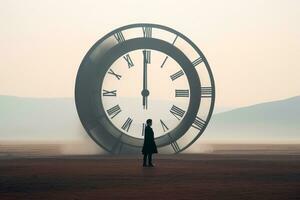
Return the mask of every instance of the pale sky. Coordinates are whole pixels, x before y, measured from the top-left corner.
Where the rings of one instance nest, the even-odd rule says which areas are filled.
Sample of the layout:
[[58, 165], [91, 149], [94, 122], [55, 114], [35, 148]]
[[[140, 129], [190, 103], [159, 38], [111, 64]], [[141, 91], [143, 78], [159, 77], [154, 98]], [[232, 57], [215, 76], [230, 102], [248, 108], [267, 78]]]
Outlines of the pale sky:
[[136, 0], [110, 1], [88, 1], [60, 0], [54, 1], [26, 0], [1, 0], [0, 15], [1, 30], [0, 35], [0, 95], [9, 95], [29, 97], [73, 97], [76, 74], [81, 61], [88, 49], [99, 39], [107, 33], [121, 26], [134, 23], [155, 23], [165, 25], [175, 29], [188, 37], [202, 50], [209, 62], [215, 77], [217, 97], [216, 106], [220, 108], [225, 107], [237, 107], [300, 95], [300, 68], [299, 64], [300, 56], [300, 1], [294, 0], [272, 0], [266, 1], [260, 0], [194, 1], [155, 0], [147, 1]]

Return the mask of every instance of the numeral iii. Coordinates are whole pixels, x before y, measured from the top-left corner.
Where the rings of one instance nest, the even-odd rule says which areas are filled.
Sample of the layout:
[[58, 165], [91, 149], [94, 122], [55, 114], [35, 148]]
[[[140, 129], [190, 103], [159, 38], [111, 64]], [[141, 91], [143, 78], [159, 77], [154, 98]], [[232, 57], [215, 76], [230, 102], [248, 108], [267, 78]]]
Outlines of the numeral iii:
[[212, 97], [212, 87], [201, 87], [201, 97], [205, 98], [209, 98]]
[[175, 97], [189, 97], [189, 90], [177, 90], [176, 88], [175, 93]]

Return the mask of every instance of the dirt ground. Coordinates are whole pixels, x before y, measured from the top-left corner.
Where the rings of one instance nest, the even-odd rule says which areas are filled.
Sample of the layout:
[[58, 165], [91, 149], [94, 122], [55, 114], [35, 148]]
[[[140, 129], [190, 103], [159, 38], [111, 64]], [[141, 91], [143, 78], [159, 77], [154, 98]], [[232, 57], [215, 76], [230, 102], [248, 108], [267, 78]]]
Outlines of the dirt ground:
[[245, 199], [249, 200], [268, 199], [300, 199], [300, 155], [228, 155], [192, 154], [186, 155], [182, 154], [171, 156], [154, 156], [154, 162], [156, 166], [152, 168], [141, 168], [141, 157], [127, 156], [75, 156], [19, 158], [15, 157], [0, 157], [0, 200], [13, 199], [53, 199], [57, 200], [82, 199], [140, 199], [202, 199], [206, 200], [213, 199]]

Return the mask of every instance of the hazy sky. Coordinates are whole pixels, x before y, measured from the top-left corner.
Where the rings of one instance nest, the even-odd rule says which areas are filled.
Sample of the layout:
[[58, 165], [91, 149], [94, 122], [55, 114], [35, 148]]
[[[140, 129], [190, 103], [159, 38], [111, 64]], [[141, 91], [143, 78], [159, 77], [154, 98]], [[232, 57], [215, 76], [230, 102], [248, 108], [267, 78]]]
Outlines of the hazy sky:
[[217, 107], [236, 107], [293, 96], [300, 95], [300, 68], [299, 64], [300, 56], [300, 1], [294, 0], [273, 0], [265, 1], [261, 0], [193, 1], [156, 0], [146, 1], [137, 0], [117, 1], [73, 1], [9, 0], [5, 1], [1, 0], [0, 15], [1, 30], [0, 35], [0, 94], [33, 97], [73, 97], [75, 78], [80, 63], [87, 50], [99, 39], [105, 34], [116, 28], [127, 24], [143, 22], [162, 24], [173, 28], [184, 34], [197, 44], [206, 56], [212, 68], [215, 77], [217, 93]]

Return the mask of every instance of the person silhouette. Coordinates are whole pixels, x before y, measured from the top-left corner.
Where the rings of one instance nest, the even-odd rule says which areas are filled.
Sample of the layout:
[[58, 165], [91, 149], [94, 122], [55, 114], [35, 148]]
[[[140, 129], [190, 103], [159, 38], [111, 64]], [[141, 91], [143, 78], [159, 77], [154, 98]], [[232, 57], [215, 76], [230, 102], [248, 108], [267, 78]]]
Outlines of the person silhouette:
[[[152, 163], [152, 154], [154, 153], [158, 153], [156, 143], [155, 145], [154, 137], [154, 133], [151, 127], [152, 125], [152, 119], [148, 119], [146, 122], [145, 132], [144, 137], [144, 142], [142, 150], [143, 156], [144, 154], [143, 161], [143, 167], [149, 166], [150, 167], [154, 167], [154, 165]], [[147, 163], [147, 157], [148, 159], [148, 166]]]

